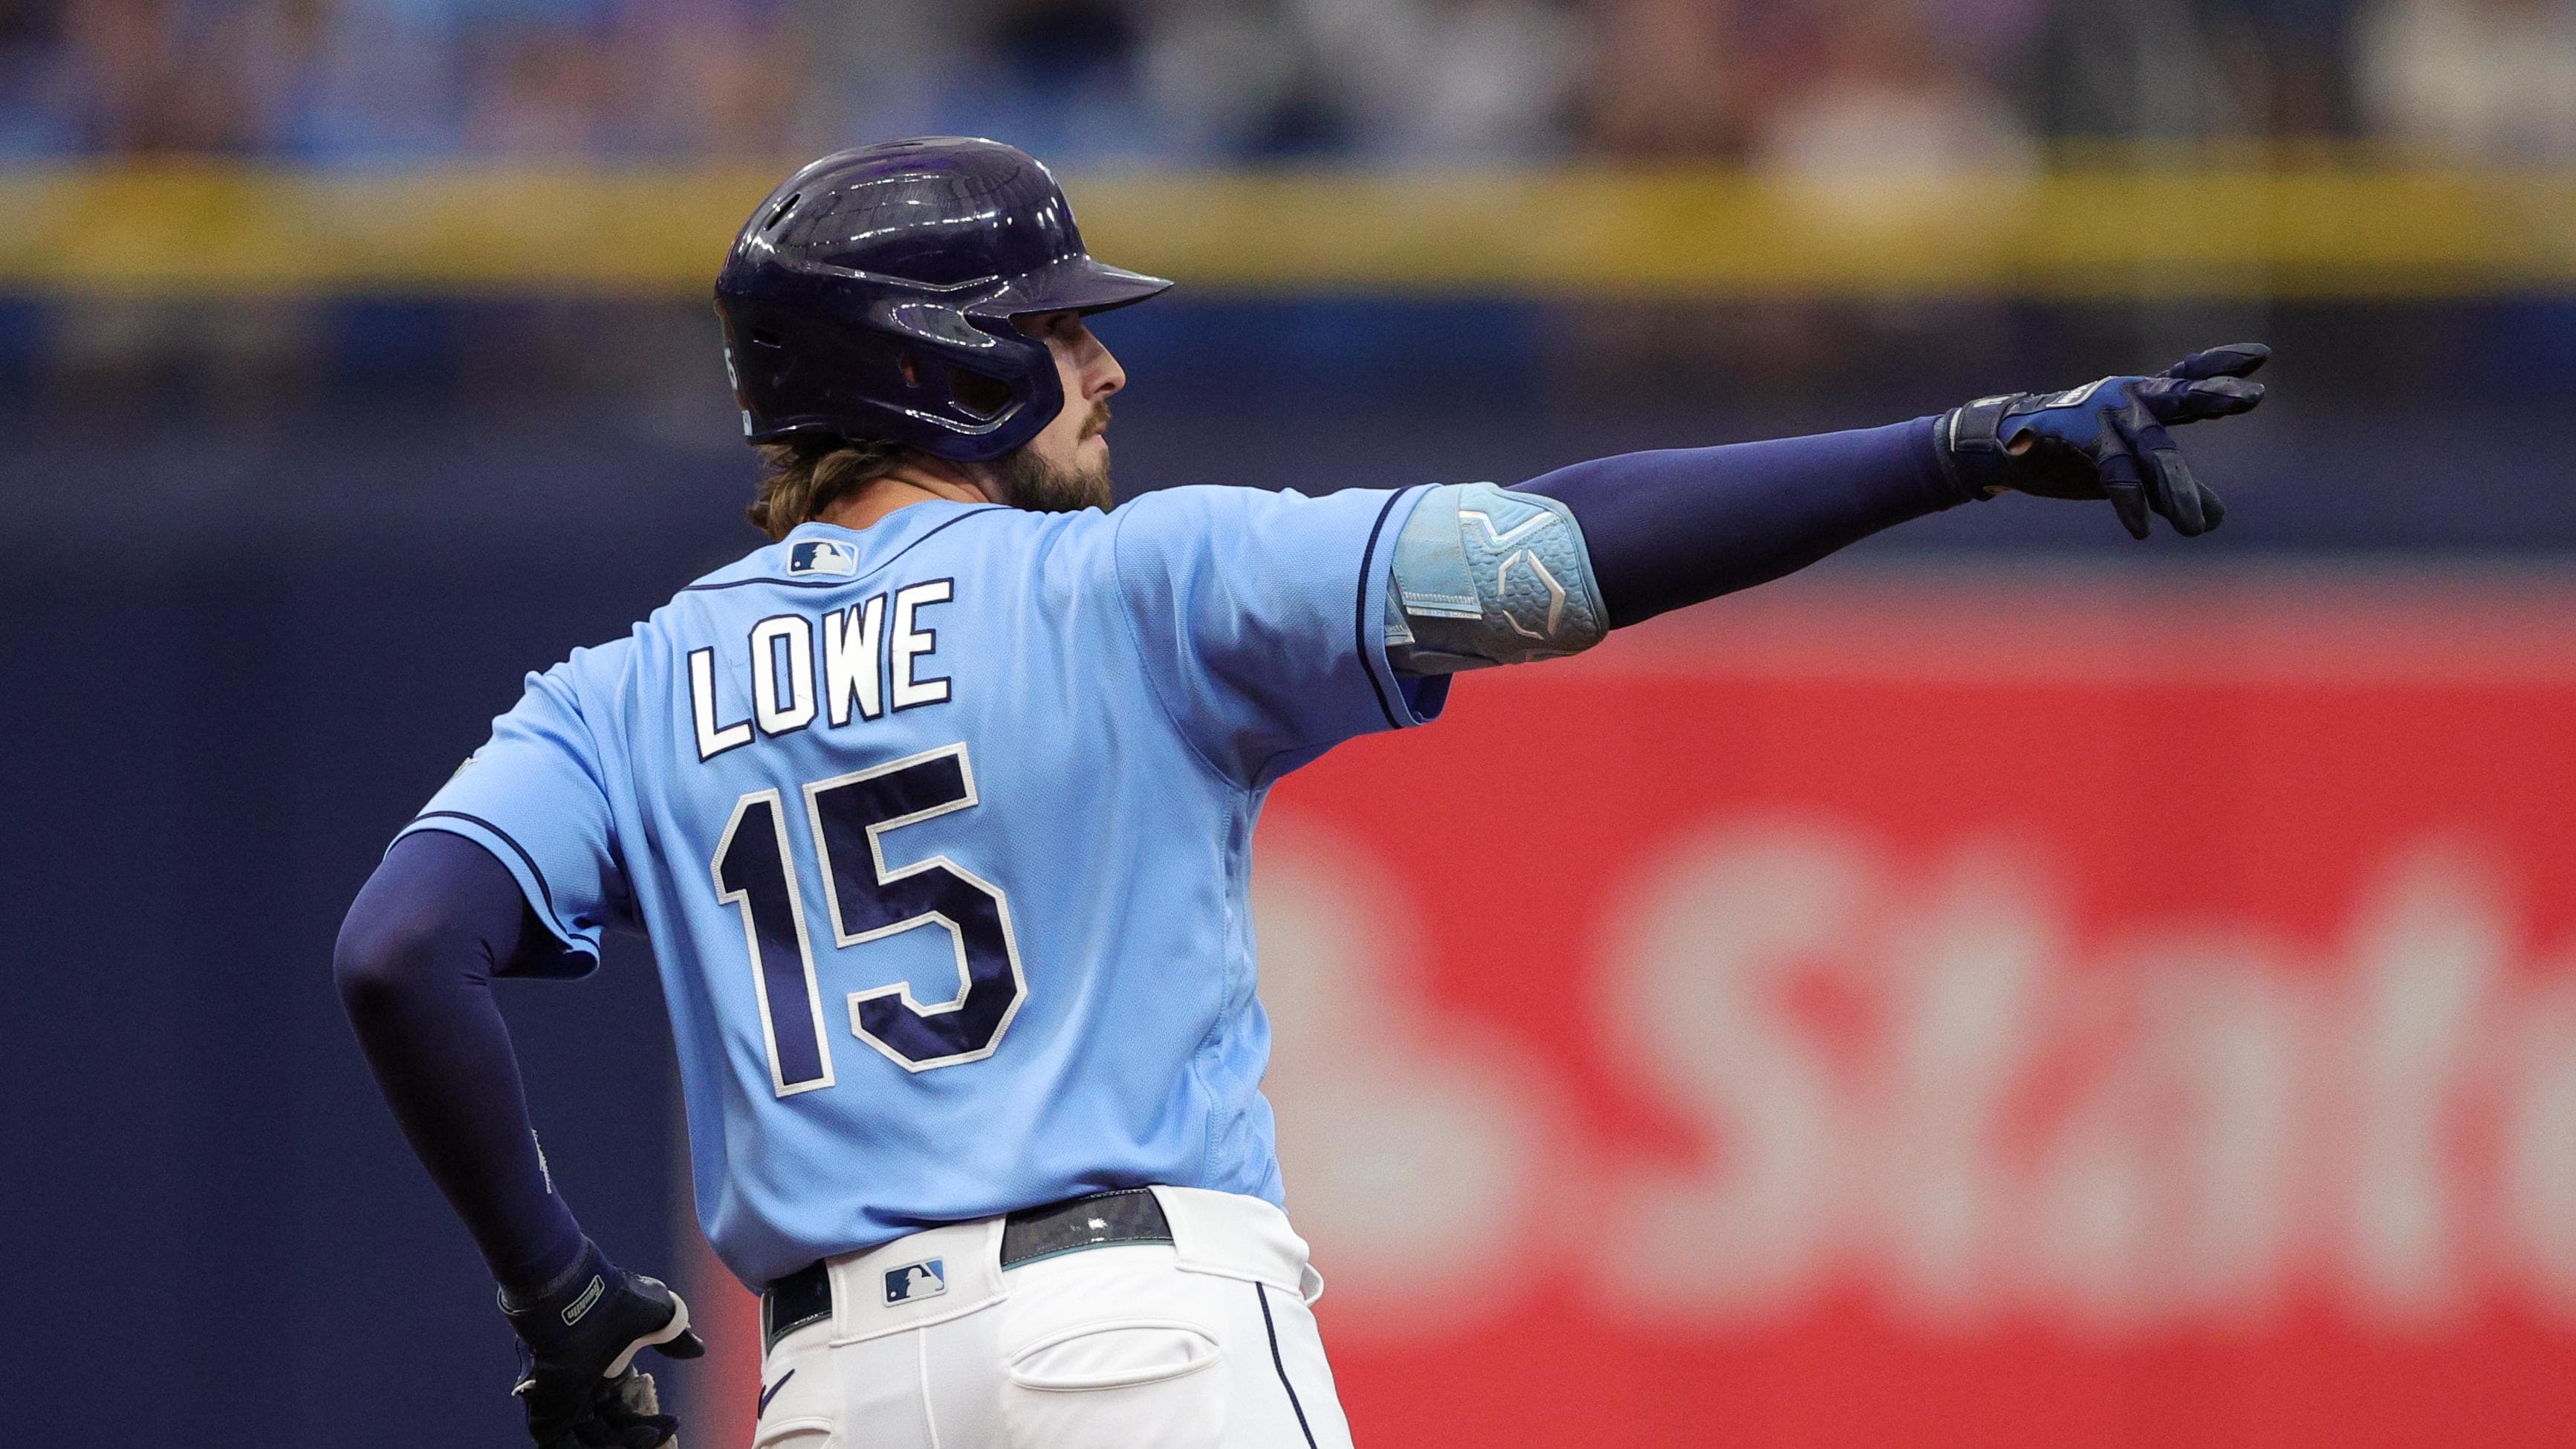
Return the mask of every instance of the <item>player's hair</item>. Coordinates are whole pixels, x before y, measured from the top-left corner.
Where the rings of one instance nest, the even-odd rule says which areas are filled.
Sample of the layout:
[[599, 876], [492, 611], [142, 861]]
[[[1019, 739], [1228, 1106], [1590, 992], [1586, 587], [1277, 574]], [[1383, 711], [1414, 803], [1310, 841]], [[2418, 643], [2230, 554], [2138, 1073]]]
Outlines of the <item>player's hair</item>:
[[783, 539], [794, 527], [818, 517], [839, 499], [892, 472], [910, 451], [900, 444], [880, 439], [848, 439], [827, 435], [804, 434], [757, 448], [765, 468], [756, 498], [746, 509], [746, 518], [774, 540]]

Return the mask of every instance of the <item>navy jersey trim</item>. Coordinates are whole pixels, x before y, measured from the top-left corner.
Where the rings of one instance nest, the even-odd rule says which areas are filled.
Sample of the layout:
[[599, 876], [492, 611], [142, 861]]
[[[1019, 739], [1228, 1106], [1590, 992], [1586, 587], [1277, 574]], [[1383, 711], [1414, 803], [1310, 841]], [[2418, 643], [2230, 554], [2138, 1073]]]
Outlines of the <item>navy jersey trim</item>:
[[1359, 576], [1355, 631], [1355, 645], [1376, 699], [1390, 730], [1404, 727], [1387, 698], [1387, 685], [1379, 678], [1383, 648], [1372, 650], [1369, 635], [1370, 614], [1368, 596], [1371, 582], [1377, 570], [1375, 563], [1377, 545], [1387, 519], [1411, 490], [1399, 490], [1390, 496], [1373, 525], [1363, 557], [1363, 566]]
[[1309, 1449], [1316, 1449], [1316, 1442], [1300, 1400], [1286, 1373], [1273, 1318], [1268, 1302], [1266, 1285], [1256, 1282], [1253, 1286], [1260, 1304], [1275, 1370], [1289, 1400]]
[[883, 571], [906, 554], [943, 530], [980, 513], [1004, 509], [1006, 505], [988, 504], [978, 506], [929, 528], [865, 573], [841, 578], [806, 580], [781, 579], [764, 576], [710, 584], [693, 584], [683, 587], [679, 592], [714, 591], [757, 585], [811, 589], [847, 588]]
[[516, 853], [538, 885], [550, 924], [555, 912], [549, 883], [530, 852], [506, 831], [491, 822], [469, 813], [452, 810], [425, 811], [406, 826], [406, 830], [425, 821], [441, 818], [451, 818], [464, 821], [491, 833]]

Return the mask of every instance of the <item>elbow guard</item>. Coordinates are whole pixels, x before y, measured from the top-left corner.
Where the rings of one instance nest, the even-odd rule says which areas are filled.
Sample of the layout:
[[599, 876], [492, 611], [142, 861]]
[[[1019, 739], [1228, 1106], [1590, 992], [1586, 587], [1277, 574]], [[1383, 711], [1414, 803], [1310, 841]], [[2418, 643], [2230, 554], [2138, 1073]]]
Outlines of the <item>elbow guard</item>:
[[1384, 627], [1390, 661], [1401, 674], [1434, 675], [1573, 654], [1598, 643], [1608, 630], [1607, 615], [1579, 527], [1570, 509], [1558, 499], [1478, 483], [1435, 487], [1413, 510], [1394, 548]]

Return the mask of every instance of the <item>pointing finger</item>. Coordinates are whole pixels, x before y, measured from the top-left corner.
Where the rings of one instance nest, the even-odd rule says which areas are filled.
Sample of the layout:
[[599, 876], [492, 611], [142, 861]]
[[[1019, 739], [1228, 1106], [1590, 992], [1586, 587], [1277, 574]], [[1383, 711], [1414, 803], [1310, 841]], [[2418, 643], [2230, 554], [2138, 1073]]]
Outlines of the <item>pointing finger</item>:
[[2223, 377], [2245, 377], [2260, 368], [2271, 356], [2271, 348], [2258, 342], [2226, 345], [2195, 353], [2165, 371], [2164, 376], [2189, 380]]
[[2136, 394], [2159, 421], [2173, 425], [2244, 413], [2258, 405], [2266, 394], [2263, 384], [2234, 377], [2221, 377], [2203, 380], [2187, 381], [2170, 378], [2155, 378], [2139, 385]]

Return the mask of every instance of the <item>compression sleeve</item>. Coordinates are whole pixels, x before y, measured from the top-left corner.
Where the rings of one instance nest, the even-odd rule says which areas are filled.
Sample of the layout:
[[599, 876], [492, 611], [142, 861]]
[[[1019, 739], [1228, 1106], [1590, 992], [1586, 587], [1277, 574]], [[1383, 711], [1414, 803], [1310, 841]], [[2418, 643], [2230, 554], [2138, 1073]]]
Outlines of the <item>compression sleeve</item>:
[[442, 830], [400, 837], [351, 905], [334, 950], [334, 973], [341, 999], [377, 1082], [412, 1147], [473, 1235], [498, 1283], [517, 1294], [533, 1293], [570, 1266], [582, 1251], [583, 1234], [568, 1207], [553, 1189], [533, 1132], [507, 1028], [490, 991], [493, 973], [510, 965], [525, 941], [542, 953], [564, 949], [534, 916], [511, 872], [479, 843]]
[[1937, 416], [1878, 428], [1695, 449], [1643, 452], [1577, 463], [1519, 484], [1518, 488], [1562, 501], [1575, 515], [1612, 627], [1625, 627], [1666, 611], [1775, 579], [1894, 524], [1969, 500], [1942, 467]]

